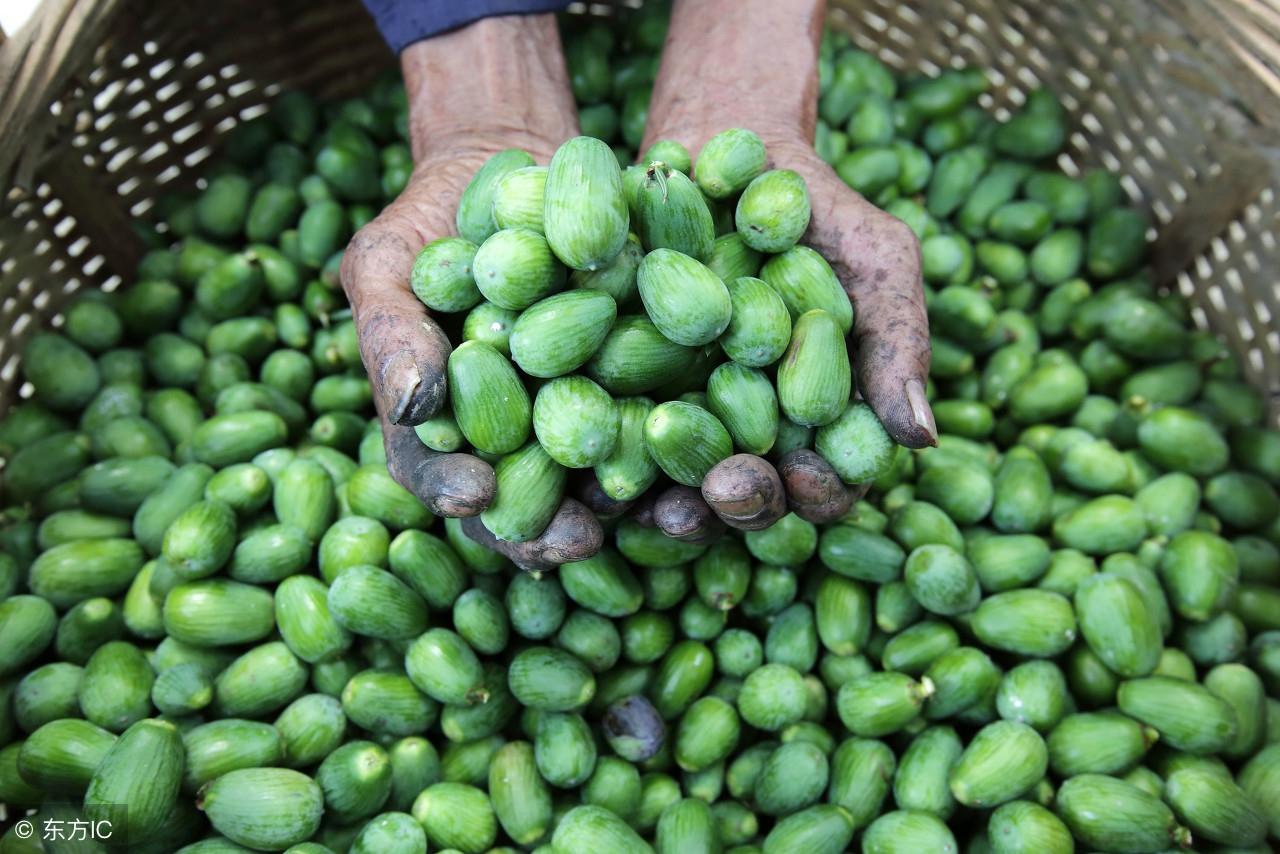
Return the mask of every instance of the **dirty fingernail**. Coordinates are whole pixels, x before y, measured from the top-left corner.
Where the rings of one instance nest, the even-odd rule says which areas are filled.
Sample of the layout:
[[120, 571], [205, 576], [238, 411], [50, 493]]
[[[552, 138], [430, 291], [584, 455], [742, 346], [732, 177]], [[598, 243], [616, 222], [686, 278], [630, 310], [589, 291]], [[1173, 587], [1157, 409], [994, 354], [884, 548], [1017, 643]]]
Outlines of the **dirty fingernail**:
[[937, 432], [932, 412], [927, 401], [924, 386], [919, 380], [914, 378], [907, 381], [905, 385], [905, 392], [912, 410], [913, 419], [917, 425], [927, 433], [933, 446], [937, 446]]
[[402, 423], [413, 401], [422, 379], [412, 352], [401, 351], [387, 361], [382, 371], [382, 385], [389, 404], [387, 419], [396, 424]]

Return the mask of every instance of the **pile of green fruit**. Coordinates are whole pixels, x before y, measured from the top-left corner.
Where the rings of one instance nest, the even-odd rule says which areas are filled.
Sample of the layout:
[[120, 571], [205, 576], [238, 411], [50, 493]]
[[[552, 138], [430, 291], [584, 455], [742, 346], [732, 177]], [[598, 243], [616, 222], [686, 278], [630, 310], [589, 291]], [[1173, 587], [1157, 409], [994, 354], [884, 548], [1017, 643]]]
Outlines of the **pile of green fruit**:
[[[131, 852], [1264, 852], [1280, 838], [1280, 435], [1224, 345], [1192, 327], [1187, 304], [1144, 271], [1146, 225], [1112, 175], [1067, 176], [1055, 168], [1066, 118], [1050, 94], [1000, 122], [976, 104], [986, 80], [973, 70], [902, 79], [833, 32], [823, 38], [818, 150], [847, 182], [910, 224], [921, 238], [935, 348], [931, 389], [939, 446], [918, 453], [886, 445], [870, 493], [841, 519], [817, 525], [796, 515], [708, 543], [671, 538], [634, 517], [609, 521], [599, 556], [535, 575], [468, 539], [457, 519], [440, 522], [388, 475], [369, 390], [336, 274], [341, 246], [403, 187], [411, 168], [403, 87], [381, 80], [365, 98], [321, 105], [296, 92], [237, 127], [198, 195], [166, 199], [147, 235], [155, 243], [132, 284], [112, 294], [87, 294], [31, 339], [21, 365], [32, 396], [0, 419], [5, 509], [0, 529], [0, 803], [6, 820], [108, 820]], [[819, 307], [789, 300], [768, 267], [805, 255], [797, 247], [765, 259], [751, 250], [751, 219], [718, 199], [704, 207], [688, 163], [669, 143], [620, 173], [637, 145], [665, 23], [663, 3], [648, 3], [616, 24], [566, 20], [566, 50], [584, 129], [614, 144], [617, 159], [589, 139], [561, 149], [617, 183], [607, 252], [571, 236], [558, 246], [556, 217], [578, 219], [600, 197], [557, 192], [555, 161], [546, 173], [509, 153], [458, 214], [473, 281], [487, 301], [470, 308], [450, 372], [501, 373], [513, 396], [563, 386], [569, 402], [639, 399], [629, 382], [659, 352], [685, 383], [647, 389], [653, 406], [721, 423], [729, 439], [712, 443], [776, 457], [818, 441], [791, 419], [783, 370], [734, 350], [740, 292], [773, 304], [778, 329], [815, 307], [842, 353], [843, 302], [825, 290]], [[526, 485], [503, 511], [503, 470], [539, 453], [594, 468], [614, 496], [643, 491], [644, 409], [616, 407], [632, 464], [609, 469], [607, 428], [565, 418], [568, 403], [549, 401], [547, 431], [535, 401], [521, 437], [491, 444], [511, 424], [469, 408], [452, 375], [453, 414], [421, 430], [424, 443], [465, 446], [499, 459], [499, 498], [485, 521], [512, 537], [536, 528], [552, 490]], [[782, 403], [773, 445], [708, 379], [732, 371]], [[706, 304], [664, 315], [662, 273], [674, 269], [730, 299], [727, 339]], [[600, 316], [558, 339], [525, 335], [528, 312], [554, 299], [599, 306]], [[460, 238], [429, 247], [413, 277], [429, 304], [443, 294], [477, 295], [430, 265]], [[629, 303], [644, 346], [609, 362], [611, 307]], [[7, 830], [0, 853], [72, 850]], [[678, 204], [699, 227], [662, 230]], [[580, 253], [583, 269], [558, 273], [553, 258]]]

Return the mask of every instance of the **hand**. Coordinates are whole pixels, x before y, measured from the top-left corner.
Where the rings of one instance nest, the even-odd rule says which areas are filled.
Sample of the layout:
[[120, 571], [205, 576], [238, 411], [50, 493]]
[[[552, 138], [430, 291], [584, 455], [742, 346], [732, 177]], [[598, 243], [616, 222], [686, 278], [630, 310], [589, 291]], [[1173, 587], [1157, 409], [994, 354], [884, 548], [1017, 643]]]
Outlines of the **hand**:
[[[455, 215], [461, 195], [475, 172], [491, 155], [508, 148], [524, 149], [545, 165], [560, 142], [577, 134], [577, 120], [553, 16], [494, 17], [406, 48], [401, 57], [410, 101], [410, 134], [415, 160], [414, 174], [400, 196], [352, 239], [343, 258], [342, 281], [352, 307], [383, 433], [390, 473], [437, 515], [475, 517], [494, 499], [495, 481], [493, 467], [473, 455], [436, 453], [422, 444], [411, 427], [434, 415], [446, 401], [446, 371], [451, 343], [408, 286], [409, 273], [417, 253], [430, 241], [456, 233]], [[593, 517], [589, 524], [575, 508], [564, 509], [537, 541], [537, 553], [563, 562], [585, 558], [600, 548], [601, 533]], [[534, 552], [534, 544], [501, 543], [488, 537], [490, 546], [516, 560]]]
[[[709, 138], [727, 127], [745, 127], [759, 134], [768, 148], [770, 168], [792, 169], [806, 179], [812, 207], [811, 222], [802, 242], [818, 250], [833, 267], [855, 307], [856, 319], [850, 342], [859, 394], [871, 405], [894, 440], [912, 449], [936, 444], [936, 428], [925, 395], [930, 350], [918, 242], [909, 228], [847, 187], [812, 148], [817, 98], [817, 51], [826, 5], [820, 0], [680, 0], [676, 4], [662, 66], [651, 104], [643, 151], [657, 139], [674, 139], [685, 145], [694, 157]], [[768, 526], [788, 508], [815, 523], [840, 517], [867, 486], [847, 489], [817, 454], [790, 455], [777, 469], [761, 458], [738, 454], [714, 468], [703, 482], [702, 494], [716, 514], [731, 526], [748, 529]]]

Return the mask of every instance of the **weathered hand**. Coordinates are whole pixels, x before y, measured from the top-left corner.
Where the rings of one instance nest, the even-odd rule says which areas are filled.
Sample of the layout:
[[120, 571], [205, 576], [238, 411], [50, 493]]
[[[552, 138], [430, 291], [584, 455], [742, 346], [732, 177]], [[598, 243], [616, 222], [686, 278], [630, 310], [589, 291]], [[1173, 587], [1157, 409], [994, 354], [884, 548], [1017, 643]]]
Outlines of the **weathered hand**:
[[[370, 376], [392, 476], [440, 516], [473, 517], [481, 513], [495, 497], [495, 474], [489, 463], [466, 453], [437, 453], [425, 447], [412, 430], [444, 405], [450, 342], [408, 285], [415, 256], [428, 242], [456, 233], [455, 216], [461, 196], [475, 172], [494, 154], [508, 148], [524, 149], [544, 165], [560, 142], [577, 134], [577, 121], [553, 17], [548, 15], [489, 19], [406, 48], [402, 55], [410, 106], [410, 132], [415, 162], [414, 173], [401, 195], [353, 238], [343, 257], [342, 278], [357, 324], [362, 358]], [[558, 563], [585, 558], [599, 549], [602, 535], [597, 521], [567, 500], [546, 532], [530, 544], [515, 544], [474, 536], [522, 565], [538, 561]]]

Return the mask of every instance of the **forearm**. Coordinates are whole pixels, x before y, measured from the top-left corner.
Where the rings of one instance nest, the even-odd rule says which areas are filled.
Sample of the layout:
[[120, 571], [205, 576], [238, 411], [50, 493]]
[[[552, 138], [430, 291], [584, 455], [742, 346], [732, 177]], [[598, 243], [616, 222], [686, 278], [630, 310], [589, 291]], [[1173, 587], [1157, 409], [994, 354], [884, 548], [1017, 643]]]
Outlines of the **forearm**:
[[677, 0], [649, 117], [649, 127], [666, 137], [678, 139], [696, 151], [705, 141], [705, 129], [748, 128], [759, 134], [767, 144], [812, 140], [815, 125], [818, 90], [817, 59], [825, 13], [826, 0]]
[[495, 150], [512, 146], [544, 150], [577, 133], [577, 119], [554, 15], [543, 14], [492, 17], [407, 46], [400, 55], [410, 106], [410, 135], [416, 161], [431, 151], [446, 151], [462, 146], [491, 145]]

